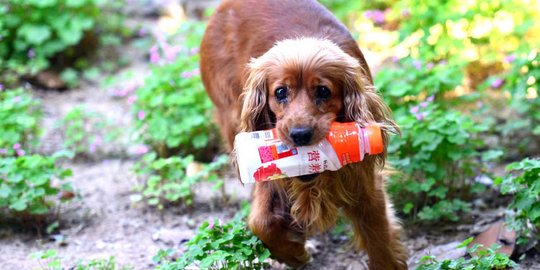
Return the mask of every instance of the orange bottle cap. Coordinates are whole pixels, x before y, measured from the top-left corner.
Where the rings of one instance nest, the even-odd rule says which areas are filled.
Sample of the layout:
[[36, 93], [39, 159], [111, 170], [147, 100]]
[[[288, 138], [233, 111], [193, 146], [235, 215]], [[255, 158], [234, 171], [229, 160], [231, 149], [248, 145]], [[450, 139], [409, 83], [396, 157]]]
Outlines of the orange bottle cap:
[[367, 130], [369, 141], [370, 147], [369, 154], [371, 155], [378, 154], [382, 153], [384, 149], [384, 145], [381, 130], [379, 126], [372, 125], [368, 125], [370, 126], [367, 126]]

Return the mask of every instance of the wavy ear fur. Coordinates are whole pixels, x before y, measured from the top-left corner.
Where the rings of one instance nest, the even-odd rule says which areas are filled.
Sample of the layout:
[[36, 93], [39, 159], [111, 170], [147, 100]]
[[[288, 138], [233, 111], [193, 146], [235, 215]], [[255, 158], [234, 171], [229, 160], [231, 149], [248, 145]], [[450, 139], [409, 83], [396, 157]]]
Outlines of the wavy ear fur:
[[257, 59], [252, 59], [248, 67], [248, 77], [245, 83], [242, 96], [243, 104], [240, 123], [240, 132], [247, 132], [272, 128], [273, 124], [272, 116], [267, 105], [268, 94], [267, 89], [267, 66]]
[[[388, 145], [389, 133], [400, 134], [400, 129], [391, 117], [391, 110], [385, 103], [367, 77], [366, 73], [357, 60], [351, 57], [347, 62], [347, 67], [345, 71], [344, 86], [344, 121], [355, 121], [363, 125], [376, 124], [380, 126], [383, 133], [383, 140], [386, 147]], [[375, 162], [384, 164], [386, 153], [379, 159]]]

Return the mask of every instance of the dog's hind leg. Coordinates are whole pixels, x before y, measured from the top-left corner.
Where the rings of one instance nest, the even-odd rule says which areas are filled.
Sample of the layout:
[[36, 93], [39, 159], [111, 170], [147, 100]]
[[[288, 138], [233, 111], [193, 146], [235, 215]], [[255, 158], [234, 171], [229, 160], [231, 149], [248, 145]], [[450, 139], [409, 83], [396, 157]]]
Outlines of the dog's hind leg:
[[344, 208], [345, 213], [352, 222], [355, 236], [354, 240], [357, 247], [362, 247], [368, 253], [370, 269], [375, 270], [383, 269], [388, 270], [402, 270], [407, 269], [407, 250], [400, 241], [400, 236], [401, 228], [395, 217], [382, 186], [371, 189], [363, 189], [357, 197], [362, 198], [357, 205], [351, 205]]
[[256, 183], [253, 198], [252, 206], [249, 218], [249, 226], [251, 230], [265, 245], [270, 251], [274, 258], [292, 267], [299, 267], [310, 261], [310, 256], [304, 246], [306, 239], [304, 232], [298, 227], [293, 225], [287, 198], [284, 191], [276, 184], [277, 180], [270, 182], [264, 182]]

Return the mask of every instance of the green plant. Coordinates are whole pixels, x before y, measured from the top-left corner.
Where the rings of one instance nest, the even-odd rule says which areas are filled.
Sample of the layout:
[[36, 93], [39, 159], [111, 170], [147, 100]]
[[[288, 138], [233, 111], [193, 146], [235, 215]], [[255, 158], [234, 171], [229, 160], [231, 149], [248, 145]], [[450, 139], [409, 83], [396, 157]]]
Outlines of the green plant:
[[[124, 17], [118, 10], [123, 1], [83, 0], [29, 0], [25, 1], [15, 0], [7, 0], [0, 2], [0, 80], [13, 84], [20, 75], [33, 75], [44, 69], [50, 68], [60, 71], [67, 66], [75, 67], [78, 71], [88, 68], [88, 58], [95, 51], [97, 45], [107, 46], [120, 44], [120, 38], [132, 33], [123, 25]], [[68, 72], [62, 73], [64, 79], [68, 79], [68, 83], [73, 84], [78, 82], [73, 78], [78, 75], [74, 69], [68, 69]], [[99, 20], [103, 16], [108, 20]]]
[[46, 1], [36, 0], [21, 1], [15, 0], [8, 0], [0, 4], [0, 31], [2, 38], [0, 45], [0, 67], [18, 71], [20, 73], [33, 73], [48, 67], [50, 58], [56, 54], [80, 42], [85, 32], [93, 27], [99, 14], [99, 0], [50, 0]]
[[[490, 248], [485, 248], [481, 245], [477, 244], [468, 249], [469, 254], [472, 254], [472, 258], [468, 259], [463, 258], [438, 260], [435, 256], [425, 256], [420, 259], [420, 264], [415, 270], [500, 270], [517, 267], [518, 265], [505, 254], [497, 253], [497, 251], [501, 246], [495, 245]], [[473, 238], [469, 238], [460, 244], [457, 248], [464, 248], [472, 242]]]
[[476, 183], [471, 179], [484, 167], [476, 160], [481, 158], [485, 161], [496, 158], [503, 153], [499, 151], [489, 151], [482, 155], [476, 150], [484, 145], [483, 141], [478, 138], [478, 133], [488, 128], [475, 122], [469, 117], [457, 111], [449, 109], [443, 109], [431, 99], [429, 99], [411, 108], [408, 114], [400, 114], [395, 118], [402, 129], [402, 136], [392, 138], [388, 151], [390, 163], [399, 171], [390, 178], [389, 190], [394, 197], [399, 210], [423, 220], [436, 221], [440, 219], [458, 220], [457, 212], [465, 212], [469, 210], [469, 204], [466, 200], [474, 193], [482, 190], [482, 186]]
[[87, 154], [93, 154], [102, 150], [104, 142], [110, 142], [118, 139], [120, 130], [107, 120], [105, 116], [100, 113], [90, 111], [81, 106], [78, 106], [69, 111], [64, 117], [59, 124], [63, 133], [63, 148], [73, 151], [76, 155]]
[[511, 194], [515, 196], [508, 208], [515, 213], [509, 216], [507, 223], [510, 227], [519, 233], [518, 243], [526, 243], [533, 239], [540, 239], [540, 233], [537, 232], [540, 228], [540, 159], [533, 159], [527, 158], [521, 161], [513, 163], [507, 166], [506, 170], [510, 173], [503, 178], [497, 178], [495, 183], [499, 185], [503, 194]]
[[28, 93], [21, 89], [9, 90], [0, 91], [0, 124], [0, 157], [3, 155], [20, 155], [34, 147], [40, 130], [39, 125], [42, 114], [40, 106], [40, 102], [35, 99]]
[[212, 222], [207, 221], [202, 224], [197, 233], [190, 241], [186, 243], [188, 249], [177, 261], [170, 261], [166, 259], [172, 252], [170, 251], [161, 251], [153, 258], [159, 264], [156, 270], [176, 270], [185, 269], [191, 267], [197, 267], [201, 269], [264, 269], [270, 266], [265, 261], [270, 255], [269, 250], [264, 247], [261, 241], [246, 228], [246, 224], [243, 218], [246, 215], [238, 214], [232, 221], [222, 224], [217, 219]]
[[396, 59], [396, 66], [383, 69], [375, 75], [375, 81], [376, 87], [381, 92], [395, 114], [407, 113], [406, 108], [410, 105], [415, 103], [430, 96], [437, 97], [440, 105], [448, 107], [452, 104], [444, 99], [445, 94], [452, 91], [457, 87], [461, 85], [463, 78], [462, 66], [458, 65], [449, 65], [445, 60], [438, 63], [426, 62], [408, 57], [401, 59]]
[[63, 153], [58, 153], [50, 157], [46, 157], [38, 155], [33, 155], [14, 157], [0, 157], [0, 208], [5, 208], [12, 212], [34, 215], [40, 215], [47, 214], [55, 205], [61, 192], [73, 192], [70, 183], [60, 181], [72, 174], [71, 170], [62, 168], [57, 165], [57, 159], [66, 155]]
[[151, 152], [145, 155], [141, 161], [134, 166], [135, 173], [145, 180], [143, 184], [134, 189], [141, 194], [131, 197], [135, 201], [139, 201], [145, 198], [149, 205], [157, 206], [161, 210], [164, 206], [165, 202], [171, 203], [178, 202], [182, 202], [189, 206], [192, 202], [193, 196], [193, 186], [198, 183], [204, 180], [216, 182], [216, 188], [223, 184], [218, 178], [215, 172], [227, 163], [227, 158], [223, 155], [215, 161], [204, 166], [202, 170], [192, 175], [186, 175], [186, 169], [194, 160], [193, 156], [163, 158], [159, 158], [156, 153]]
[[177, 153], [181, 155], [194, 154], [197, 159], [201, 159], [202, 152], [212, 138], [210, 134], [216, 134], [215, 127], [212, 123], [211, 111], [212, 105], [201, 82], [198, 67], [199, 56], [195, 52], [201, 37], [204, 27], [199, 24], [190, 25], [184, 27], [181, 32], [187, 35], [186, 40], [180, 41], [181, 47], [173, 47], [165, 42], [152, 47], [150, 54], [151, 62], [155, 63], [150, 74], [146, 79], [143, 86], [137, 90], [137, 100], [134, 105], [133, 110], [135, 117], [136, 130], [144, 144], [152, 146], [161, 157], [167, 157]]
[[[49, 250], [32, 253], [30, 256], [31, 259], [38, 260], [40, 267], [37, 269], [42, 270], [62, 270], [67, 268], [63, 266], [62, 262], [62, 258], [55, 249], [49, 249]], [[87, 262], [79, 261], [76, 266], [68, 268], [75, 270], [117, 270], [115, 269], [124, 270], [128, 270], [132, 268], [126, 266], [122, 267], [118, 267], [115, 260], [115, 256], [111, 256], [106, 259], [93, 259]]]
[[512, 68], [504, 78], [504, 82], [503, 89], [509, 92], [511, 96], [510, 103], [513, 108], [517, 111], [520, 116], [525, 122], [523, 126], [536, 127], [531, 131], [535, 135], [540, 136], [540, 98], [539, 94], [540, 88], [540, 52], [536, 49], [527, 54], [522, 54], [514, 60], [512, 62]]
[[537, 19], [534, 7], [524, 1], [470, 1], [464, 2], [456, 0], [452, 0], [441, 2], [437, 0], [420, 1], [416, 0], [402, 0], [393, 5], [388, 17], [398, 21], [399, 40], [403, 41], [412, 38], [418, 38], [418, 43], [410, 47], [411, 55], [428, 61], [436, 61], [447, 60], [452, 63], [480, 60], [489, 63], [501, 60], [502, 55], [529, 46], [519, 41], [529, 35], [529, 31], [535, 31], [532, 27]]

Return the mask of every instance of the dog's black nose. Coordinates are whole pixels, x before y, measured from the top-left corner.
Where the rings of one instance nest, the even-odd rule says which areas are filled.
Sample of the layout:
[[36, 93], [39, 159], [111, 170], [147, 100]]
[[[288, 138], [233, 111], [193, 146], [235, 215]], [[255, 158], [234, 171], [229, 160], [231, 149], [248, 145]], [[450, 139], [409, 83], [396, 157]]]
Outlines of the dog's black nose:
[[289, 135], [292, 140], [296, 146], [301, 146], [308, 145], [310, 142], [313, 135], [313, 129], [311, 128], [301, 128], [295, 127], [290, 130]]

